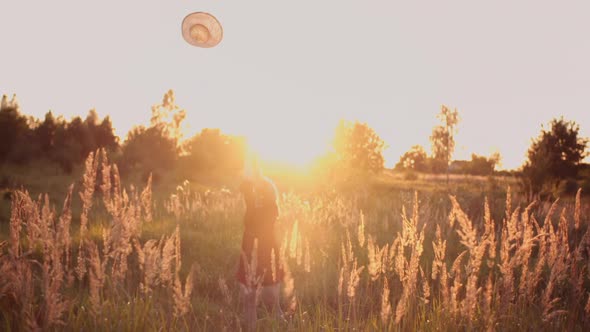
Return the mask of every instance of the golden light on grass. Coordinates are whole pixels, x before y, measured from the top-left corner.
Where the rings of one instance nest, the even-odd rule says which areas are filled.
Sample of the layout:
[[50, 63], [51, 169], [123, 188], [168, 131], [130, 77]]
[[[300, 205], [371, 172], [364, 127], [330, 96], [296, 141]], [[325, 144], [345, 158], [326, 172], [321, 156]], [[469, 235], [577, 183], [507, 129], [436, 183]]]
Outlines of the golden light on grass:
[[[334, 327], [346, 324], [352, 329], [372, 329], [381, 320], [382, 329], [403, 329], [409, 325], [417, 330], [487, 330], [490, 326], [505, 331], [525, 326], [543, 330], [567, 330], [567, 326], [586, 327], [590, 309], [587, 250], [590, 246], [590, 231], [587, 214], [590, 209], [582, 191], [570, 202], [538, 202], [524, 207], [522, 200], [508, 191], [506, 198], [475, 199], [481, 212], [475, 220], [460, 202], [467, 198], [449, 196], [449, 208], [441, 209], [424, 193], [394, 205], [390, 197], [372, 196], [373, 209], [360, 210], [357, 204], [360, 196], [320, 195], [309, 201], [294, 193], [281, 196], [282, 218], [278, 226], [283, 239], [278, 255], [285, 272], [283, 304], [303, 330], [321, 330], [321, 326]], [[86, 163], [81, 188], [70, 186], [60, 215], [53, 209], [46, 195], [35, 201], [26, 191], [14, 191], [7, 241], [0, 243], [0, 267], [1, 313], [10, 319], [8, 327], [25, 326], [32, 330], [72, 329], [81, 330], [89, 326], [101, 330], [145, 328], [164, 325], [176, 330], [186, 327], [197, 330], [206, 324], [220, 329], [239, 330], [241, 310], [237, 308], [234, 296], [236, 285], [225, 281], [233, 275], [232, 261], [241, 253], [218, 246], [217, 238], [209, 239], [213, 233], [232, 239], [243, 216], [242, 196], [237, 192], [212, 189], [203, 194], [183, 186], [161, 204], [155, 204], [149, 178], [142, 190], [122, 186], [116, 165], [109, 163], [104, 151], [90, 155]], [[380, 234], [379, 220], [393, 213], [402, 217], [396, 221], [397, 233]], [[256, 300], [260, 278], [249, 278], [251, 287], [248, 300]], [[248, 269], [255, 272], [258, 262], [256, 240]], [[72, 212], [72, 201], [77, 193], [82, 209]], [[219, 311], [204, 310], [200, 303], [209, 300]], [[72, 215], [79, 216], [80, 229], [71, 229]], [[96, 218], [96, 206], [105, 211], [106, 222]], [[203, 284], [205, 280], [216, 289], [212, 292]], [[410, 203], [411, 213], [403, 207]], [[309, 317], [314, 310], [318, 315]]]
[[291, 233], [290, 248], [290, 256], [291, 258], [295, 258], [297, 252], [296, 252], [298, 241], [298, 220], [297, 222], [296, 220]]

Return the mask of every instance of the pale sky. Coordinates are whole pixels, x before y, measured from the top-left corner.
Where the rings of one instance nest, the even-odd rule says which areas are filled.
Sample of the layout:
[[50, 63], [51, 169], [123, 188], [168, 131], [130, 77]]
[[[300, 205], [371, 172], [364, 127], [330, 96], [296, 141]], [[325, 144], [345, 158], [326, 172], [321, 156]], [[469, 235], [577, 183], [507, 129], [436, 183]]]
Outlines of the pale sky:
[[[23, 113], [41, 117], [49, 110], [66, 116], [83, 115], [95, 107], [100, 116], [111, 115], [117, 133], [123, 137], [133, 124], [148, 124], [151, 105], [158, 103], [169, 88], [176, 92], [176, 103], [186, 110], [192, 133], [204, 127], [217, 127], [230, 134], [246, 135], [263, 157], [296, 162], [322, 154], [340, 118], [367, 122], [390, 146], [385, 152], [388, 166], [393, 166], [409, 147], [420, 143], [430, 150], [428, 139], [442, 103], [459, 111], [461, 117], [455, 158], [468, 158], [472, 152], [486, 155], [499, 150], [505, 169], [521, 166], [532, 136], [538, 136], [541, 124], [561, 115], [580, 124], [582, 136], [590, 137], [590, 3], [586, 1], [472, 1], [390, 1], [300, 0], [296, 1], [146, 0], [103, 1], [59, 0], [33, 2], [0, 0], [0, 94], [17, 94]], [[208, 50], [187, 45], [180, 33], [181, 20], [193, 11], [205, 11], [215, 15], [224, 27], [224, 39], [217, 47]]]

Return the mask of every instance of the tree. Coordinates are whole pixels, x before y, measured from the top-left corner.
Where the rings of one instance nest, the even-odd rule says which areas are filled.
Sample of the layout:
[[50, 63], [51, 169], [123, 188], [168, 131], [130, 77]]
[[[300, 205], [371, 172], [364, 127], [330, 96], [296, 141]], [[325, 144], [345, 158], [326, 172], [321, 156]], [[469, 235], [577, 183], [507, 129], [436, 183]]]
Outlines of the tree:
[[95, 127], [94, 132], [94, 136], [98, 147], [104, 147], [113, 150], [118, 149], [119, 145], [119, 138], [115, 135], [114, 130], [112, 126], [112, 122], [109, 116], [106, 116], [99, 125]]
[[51, 157], [55, 162], [59, 164], [66, 173], [71, 173], [73, 170], [75, 165], [80, 164], [87, 156], [90, 151], [89, 143], [91, 139], [84, 123], [80, 117], [75, 117], [69, 123], [65, 121], [59, 126], [57, 128], [55, 134], [55, 143], [53, 148], [51, 151]]
[[114, 134], [110, 119], [106, 117], [99, 125], [99, 119], [96, 111], [91, 110], [84, 121], [79, 117], [75, 117], [69, 123], [61, 117], [55, 117], [51, 111], [46, 114], [43, 122], [30, 116], [26, 117], [20, 114], [18, 102], [14, 95], [11, 101], [4, 95], [0, 103], [0, 163], [5, 162], [21, 164], [37, 160], [41, 158], [46, 158], [59, 164], [68, 173], [72, 171], [75, 165], [84, 161], [89, 153], [101, 147], [115, 149], [118, 145], [117, 138]]
[[58, 125], [54, 116], [51, 111], [46, 113], [44, 121], [35, 129], [35, 134], [37, 142], [43, 155], [48, 155], [53, 148], [55, 144], [55, 138], [56, 132]]
[[479, 156], [475, 154], [472, 154], [472, 158], [469, 166], [468, 173], [474, 175], [492, 175], [494, 172], [497, 165], [499, 165], [501, 159], [500, 154], [497, 152], [491, 155], [491, 156], [487, 158], [484, 156]]
[[211, 171], [216, 170], [222, 172], [230, 172], [241, 169], [244, 162], [246, 150], [246, 143], [244, 138], [227, 135], [223, 134], [219, 129], [212, 129], [206, 128], [186, 142], [184, 148], [187, 154], [185, 159], [192, 169], [196, 169], [202, 171]]
[[55, 118], [51, 112], [46, 113], [44, 120], [33, 130], [34, 134], [33, 136], [39, 150], [38, 155], [47, 157], [60, 165], [65, 172], [71, 172], [75, 165], [82, 163], [86, 158], [90, 152], [94, 151], [99, 148], [105, 148], [111, 151], [115, 150], [118, 146], [118, 140], [114, 133], [109, 118], [105, 117], [101, 122], [95, 110], [90, 110], [87, 116], [83, 121], [80, 116], [75, 117], [69, 122], [61, 117]]
[[496, 152], [489, 157], [481, 156], [474, 154], [471, 155], [471, 161], [461, 160], [456, 160], [451, 162], [450, 169], [453, 173], [461, 174], [480, 175], [492, 175], [500, 161], [500, 154]]
[[111, 121], [109, 116], [107, 116], [101, 121], [95, 109], [91, 109], [84, 121], [84, 124], [91, 138], [89, 142], [89, 151], [93, 151], [102, 147], [112, 150], [116, 149], [118, 146], [118, 139], [114, 132]]
[[[30, 130], [27, 118], [20, 114], [20, 108], [15, 95], [9, 102], [6, 95], [4, 95], [0, 104], [0, 164], [4, 162], [13, 161], [16, 154], [22, 157], [24, 155], [17, 150], [24, 147], [22, 143], [27, 141], [26, 139], [29, 135]], [[20, 157], [16, 159], [21, 159]]]
[[122, 170], [127, 171], [136, 170], [142, 172], [145, 177], [151, 172], [164, 172], [168, 171], [174, 166], [178, 156], [177, 151], [176, 142], [171, 138], [164, 135], [158, 127], [151, 127], [147, 128], [140, 126], [132, 129], [129, 133], [122, 150], [123, 156]]
[[536, 194], [540, 192], [545, 185], [557, 186], [561, 180], [576, 177], [580, 163], [587, 154], [585, 150], [588, 142], [587, 138], [579, 137], [579, 125], [572, 121], [565, 121], [562, 116], [560, 119], [553, 119], [549, 124], [550, 129], [546, 130], [543, 126], [539, 136], [533, 140], [528, 152], [528, 158], [522, 169], [526, 187], [532, 193]]
[[413, 170], [421, 172], [426, 172], [428, 169], [428, 157], [426, 152], [421, 145], [413, 145], [410, 150], [405, 153], [401, 156], [399, 161], [394, 168], [404, 170]]
[[333, 145], [338, 166], [346, 170], [351, 171], [371, 172], [375, 173], [381, 171], [384, 167], [384, 159], [382, 153], [386, 143], [376, 134], [374, 130], [365, 123], [340, 121], [335, 134]]
[[161, 104], [157, 104], [152, 107], [151, 127], [155, 127], [165, 136], [175, 141], [180, 154], [181, 144], [181, 140], [183, 136], [182, 131], [182, 123], [186, 117], [186, 111], [180, 108], [179, 106], [175, 104], [175, 96], [173, 90], [169, 90], [164, 96]]
[[147, 128], [143, 126], [135, 127], [130, 131], [122, 149], [122, 170], [126, 171], [137, 170], [143, 173], [144, 177], [150, 173], [155, 172], [156, 179], [161, 174], [169, 172], [171, 168], [175, 167], [179, 156], [182, 152], [181, 137], [181, 126], [186, 114], [186, 112], [178, 107], [175, 103], [174, 92], [170, 89], [164, 96], [161, 104], [157, 104], [152, 107], [151, 125]]
[[456, 134], [456, 127], [459, 121], [459, 116], [457, 110], [451, 110], [443, 104], [441, 110], [437, 117], [442, 123], [441, 125], [434, 127], [430, 140], [432, 145], [433, 165], [433, 171], [438, 172], [445, 171], [447, 175], [447, 185], [448, 183], [448, 169], [455, 147], [454, 135]]

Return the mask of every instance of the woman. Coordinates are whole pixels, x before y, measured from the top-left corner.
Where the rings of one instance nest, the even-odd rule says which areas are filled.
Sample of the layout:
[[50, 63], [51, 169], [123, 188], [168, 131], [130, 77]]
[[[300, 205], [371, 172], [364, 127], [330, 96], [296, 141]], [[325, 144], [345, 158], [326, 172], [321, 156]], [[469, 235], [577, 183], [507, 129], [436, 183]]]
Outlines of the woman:
[[248, 330], [255, 328], [256, 320], [256, 310], [259, 294], [265, 305], [273, 311], [277, 317], [282, 318], [283, 314], [281, 310], [279, 301], [280, 285], [284, 273], [279, 260], [279, 247], [275, 233], [275, 227], [279, 212], [276, 189], [271, 180], [263, 176], [255, 162], [252, 173], [246, 175], [240, 187], [246, 204], [246, 211], [244, 219], [244, 232], [242, 244], [242, 251], [239, 266], [237, 273], [237, 278], [241, 285], [245, 308], [245, 318]]

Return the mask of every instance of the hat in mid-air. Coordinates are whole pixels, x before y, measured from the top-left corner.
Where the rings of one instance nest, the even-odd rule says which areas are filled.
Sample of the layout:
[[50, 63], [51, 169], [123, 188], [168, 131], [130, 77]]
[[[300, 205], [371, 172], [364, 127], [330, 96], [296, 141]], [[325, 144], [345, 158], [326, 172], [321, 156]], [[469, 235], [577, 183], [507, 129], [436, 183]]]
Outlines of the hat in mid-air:
[[216, 18], [210, 14], [202, 12], [196, 12], [190, 14], [185, 17], [182, 23], [182, 34], [184, 39], [190, 44], [194, 46], [208, 48], [216, 46], [222, 40], [223, 34], [222, 26]]

